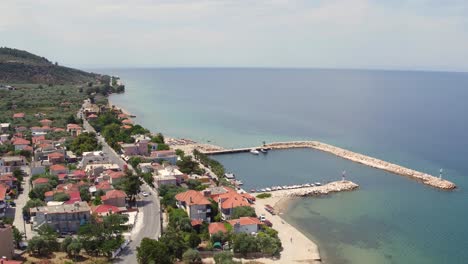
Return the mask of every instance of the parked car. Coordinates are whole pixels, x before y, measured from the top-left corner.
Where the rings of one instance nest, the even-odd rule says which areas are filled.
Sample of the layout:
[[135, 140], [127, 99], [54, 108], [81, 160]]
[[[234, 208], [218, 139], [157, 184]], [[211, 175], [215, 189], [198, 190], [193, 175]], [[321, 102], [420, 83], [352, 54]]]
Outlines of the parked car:
[[141, 194], [145, 197], [147, 197], [149, 194], [146, 192], [142, 192]]
[[270, 221], [265, 219], [263, 222], [266, 226], [270, 227], [274, 226], [273, 225]]
[[14, 201], [10, 201], [10, 206], [12, 207], [16, 207], [16, 203]]

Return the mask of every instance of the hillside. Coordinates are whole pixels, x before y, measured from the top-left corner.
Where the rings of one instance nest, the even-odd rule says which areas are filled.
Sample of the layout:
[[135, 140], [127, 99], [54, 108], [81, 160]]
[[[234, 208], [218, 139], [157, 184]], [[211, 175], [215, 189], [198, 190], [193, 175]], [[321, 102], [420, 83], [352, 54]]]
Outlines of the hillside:
[[53, 84], [71, 84], [96, 81], [95, 80], [99, 75], [75, 69], [57, 65], [44, 58], [22, 50], [0, 47], [0, 83], [30, 83]]

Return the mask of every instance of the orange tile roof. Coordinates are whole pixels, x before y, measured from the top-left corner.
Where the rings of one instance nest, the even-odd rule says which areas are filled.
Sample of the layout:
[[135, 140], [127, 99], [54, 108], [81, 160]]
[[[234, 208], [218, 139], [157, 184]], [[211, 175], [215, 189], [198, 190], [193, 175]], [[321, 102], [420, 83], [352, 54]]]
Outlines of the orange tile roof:
[[0, 184], [0, 201], [4, 201], [5, 199], [6, 194], [7, 190], [7, 186], [6, 186], [2, 184]]
[[33, 184], [37, 184], [48, 183], [49, 181], [49, 179], [47, 178], [38, 178], [34, 180], [33, 183]]
[[209, 234], [215, 234], [219, 232], [226, 233], [227, 233], [227, 230], [224, 224], [225, 223], [215, 222], [214, 223], [210, 223], [208, 227], [209, 231]]
[[111, 205], [107, 205], [103, 204], [92, 208], [92, 211], [95, 213], [99, 213], [97, 214], [104, 213], [109, 213], [109, 210], [112, 213], [119, 213], [121, 211], [118, 207]]
[[116, 179], [121, 178], [125, 176], [125, 173], [121, 171], [114, 171], [108, 170], [110, 171], [107, 171], [108, 176], [113, 179]]
[[130, 121], [132, 120], [126, 119], [121, 122], [124, 124], [131, 124], [134, 122]]
[[15, 113], [13, 116], [13, 118], [24, 118], [25, 117], [25, 113]]
[[49, 159], [52, 158], [60, 158], [64, 157], [64, 154], [58, 152], [55, 152], [48, 154]]
[[67, 170], [67, 166], [66, 168], [64, 165], [58, 164], [54, 164], [56, 165], [52, 165], [49, 167], [50, 171], [54, 171]]
[[112, 189], [111, 184], [107, 181], [101, 181], [103, 182], [99, 182], [96, 186], [96, 189], [106, 190], [107, 189]]
[[211, 196], [214, 200], [219, 202], [220, 199], [221, 201], [221, 206], [223, 209], [227, 209], [232, 208], [243, 206], [250, 206], [250, 204], [244, 196], [238, 193], [234, 190], [232, 188], [224, 187], [224, 189], [228, 192], [214, 195]]
[[207, 205], [211, 204], [209, 200], [201, 193], [193, 190], [191, 190], [178, 194], [174, 197], [179, 201], [185, 202], [188, 205]]
[[124, 191], [118, 190], [111, 190], [107, 192], [106, 193], [106, 194], [100, 198], [104, 201], [105, 200], [116, 198], [126, 198], [127, 196]]
[[15, 138], [13, 141], [13, 145], [29, 145], [30, 143], [31, 142], [22, 138]]
[[247, 225], [255, 225], [253, 224], [259, 225], [263, 223], [258, 219], [254, 217], [239, 217], [241, 218], [237, 219], [228, 220], [229, 223], [234, 226], [234, 225], [238, 223], [242, 226]]
[[203, 223], [203, 220], [199, 219], [195, 219], [191, 220], [191, 225], [192, 227], [200, 225]]

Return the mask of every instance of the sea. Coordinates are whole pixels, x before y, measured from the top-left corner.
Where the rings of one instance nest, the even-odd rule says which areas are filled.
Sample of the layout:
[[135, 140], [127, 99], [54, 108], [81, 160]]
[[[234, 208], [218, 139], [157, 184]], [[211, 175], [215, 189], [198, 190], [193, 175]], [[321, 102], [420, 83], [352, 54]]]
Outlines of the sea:
[[240, 179], [247, 190], [278, 185], [334, 181], [340, 179], [344, 170], [345, 177], [360, 185], [359, 190], [317, 198], [305, 198], [292, 201], [283, 217], [318, 244], [324, 263], [337, 264], [412, 263], [468, 263], [468, 87], [468, 73], [442, 72], [363, 70], [228, 68], [191, 68], [147, 69], [96, 69], [95, 71], [119, 76], [126, 85], [126, 93], [111, 96], [111, 101], [137, 116], [136, 121], [151, 130], [175, 137], [188, 138], [229, 148], [257, 146], [265, 142], [292, 140], [317, 140], [438, 176], [442, 168], [442, 177], [454, 182], [459, 187], [454, 191], [443, 191], [432, 188], [407, 178], [367, 167], [321, 152], [308, 149], [278, 150], [258, 155], [248, 153], [221, 155], [215, 157]]

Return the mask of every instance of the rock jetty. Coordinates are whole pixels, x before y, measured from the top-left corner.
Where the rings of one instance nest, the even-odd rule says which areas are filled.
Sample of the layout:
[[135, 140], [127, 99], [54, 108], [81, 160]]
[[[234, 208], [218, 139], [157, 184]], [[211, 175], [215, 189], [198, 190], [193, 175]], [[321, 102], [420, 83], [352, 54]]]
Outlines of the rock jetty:
[[339, 157], [371, 167], [387, 171], [396, 174], [408, 177], [419, 181], [427, 185], [444, 190], [452, 190], [456, 188], [455, 184], [449, 181], [421, 172], [410, 169], [375, 158], [330, 145], [316, 141], [292, 141], [290, 142], [279, 142], [267, 144], [263, 147], [274, 149], [307, 148], [310, 148], [330, 153]]
[[360, 186], [350, 181], [344, 180], [346, 181], [337, 181], [328, 183], [321, 186], [317, 186], [301, 188], [296, 189], [280, 190], [273, 191], [267, 192], [272, 194], [272, 197], [297, 197], [314, 196], [318, 196], [325, 195], [336, 192], [351, 191], [356, 189]]

